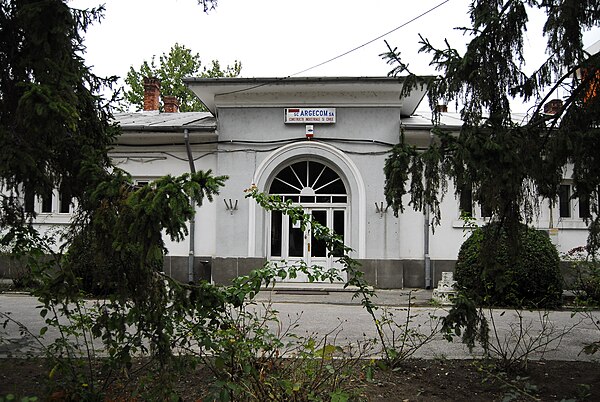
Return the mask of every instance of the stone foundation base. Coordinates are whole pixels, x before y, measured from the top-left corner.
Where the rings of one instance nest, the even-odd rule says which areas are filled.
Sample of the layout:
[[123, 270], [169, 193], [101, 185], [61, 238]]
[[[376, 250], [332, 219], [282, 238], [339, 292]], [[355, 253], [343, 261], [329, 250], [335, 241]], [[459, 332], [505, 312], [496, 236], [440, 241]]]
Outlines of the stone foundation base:
[[[424, 266], [423, 260], [361, 259], [357, 261], [361, 264], [360, 269], [364, 272], [367, 282], [377, 288], [384, 289], [419, 288], [426, 288]], [[229, 284], [234, 277], [248, 274], [251, 270], [262, 267], [267, 259], [260, 257], [223, 257], [195, 256], [194, 261], [194, 281], [205, 280], [217, 284]], [[164, 272], [174, 278], [184, 283], [188, 283], [188, 256], [168, 256], [164, 257]], [[15, 279], [26, 269], [23, 264], [11, 259], [6, 255], [0, 255], [0, 279]], [[442, 272], [454, 272], [455, 260], [431, 260], [431, 288], [435, 287], [440, 280]], [[568, 263], [562, 262], [561, 266], [567, 290], [573, 282], [573, 270]]]

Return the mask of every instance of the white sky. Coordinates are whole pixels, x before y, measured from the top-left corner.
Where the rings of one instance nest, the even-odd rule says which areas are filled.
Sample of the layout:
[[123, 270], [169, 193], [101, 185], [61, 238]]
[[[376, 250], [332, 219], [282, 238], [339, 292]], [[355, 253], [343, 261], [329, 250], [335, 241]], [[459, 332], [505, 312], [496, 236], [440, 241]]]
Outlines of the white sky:
[[[137, 69], [143, 61], [167, 51], [177, 42], [198, 53], [205, 64], [216, 58], [224, 66], [238, 60], [242, 62], [242, 77], [281, 77], [291, 75], [355, 48], [405, 23], [439, 4], [445, 0], [361, 0], [220, 0], [217, 8], [206, 15], [195, 0], [71, 0], [70, 7], [89, 8], [104, 3], [106, 7], [105, 20], [91, 27], [86, 35], [86, 60], [98, 76], [116, 75], [124, 77], [131, 65]], [[435, 71], [428, 65], [430, 56], [419, 53], [419, 33], [441, 47], [445, 38], [459, 50], [464, 48], [465, 38], [461, 32], [453, 29], [458, 26], [468, 26], [468, 0], [450, 0], [437, 9], [402, 28], [352, 53], [327, 64], [304, 73], [298, 76], [386, 76], [391, 67], [378, 55], [387, 50], [384, 39], [399, 50], [413, 72], [419, 74], [431, 74]], [[541, 34], [542, 14], [534, 15], [527, 34], [528, 64], [532, 68], [544, 58], [545, 40]], [[585, 34], [584, 43], [587, 47], [600, 39], [600, 29]]]

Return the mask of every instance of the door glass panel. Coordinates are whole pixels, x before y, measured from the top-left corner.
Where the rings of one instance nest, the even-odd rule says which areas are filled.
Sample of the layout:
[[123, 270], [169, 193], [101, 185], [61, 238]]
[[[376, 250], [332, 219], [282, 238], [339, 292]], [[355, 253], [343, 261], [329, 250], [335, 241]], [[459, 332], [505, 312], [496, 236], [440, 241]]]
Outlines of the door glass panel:
[[[344, 241], [345, 225], [345, 210], [334, 210], [333, 215], [333, 229], [334, 233], [342, 238], [342, 241]], [[338, 248], [333, 250], [333, 256], [339, 257], [343, 256], [343, 249]]]
[[302, 230], [299, 225], [293, 225], [291, 221], [289, 223], [289, 250], [288, 257], [304, 257], [303, 249], [304, 251], [304, 234]]
[[[314, 237], [314, 235], [311, 235], [311, 257], [326, 257], [326, 245], [325, 241], [321, 239], [319, 240]], [[313, 210], [312, 213], [312, 218], [313, 222], [317, 222], [323, 226], [327, 227], [327, 212], [324, 210]]]
[[271, 256], [281, 257], [282, 243], [282, 211], [272, 211], [271, 216]]

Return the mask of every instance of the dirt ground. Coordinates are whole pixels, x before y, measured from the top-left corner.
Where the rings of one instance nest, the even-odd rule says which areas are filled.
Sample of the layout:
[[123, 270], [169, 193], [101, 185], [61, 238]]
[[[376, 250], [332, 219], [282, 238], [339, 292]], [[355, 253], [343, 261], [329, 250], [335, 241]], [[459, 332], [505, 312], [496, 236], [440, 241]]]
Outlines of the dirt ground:
[[[537, 400], [546, 401], [579, 400], [600, 401], [600, 365], [596, 363], [546, 361], [530, 363], [526, 372], [509, 375], [486, 369], [485, 362], [466, 360], [412, 360], [405, 363], [398, 371], [387, 371], [377, 370], [372, 381], [368, 381], [364, 375], [357, 375], [361, 379], [354, 384], [357, 400], [370, 401], [505, 401]], [[0, 359], [0, 400], [11, 393], [18, 399], [27, 396], [38, 396], [39, 400], [62, 400], [59, 393], [52, 399], [47, 389], [49, 370], [42, 360], [26, 359]], [[177, 385], [177, 390], [183, 401], [208, 401], [207, 394], [212, 378], [209, 371], [201, 366], [180, 379]], [[122, 395], [115, 394], [107, 400], [131, 401], [135, 400]]]

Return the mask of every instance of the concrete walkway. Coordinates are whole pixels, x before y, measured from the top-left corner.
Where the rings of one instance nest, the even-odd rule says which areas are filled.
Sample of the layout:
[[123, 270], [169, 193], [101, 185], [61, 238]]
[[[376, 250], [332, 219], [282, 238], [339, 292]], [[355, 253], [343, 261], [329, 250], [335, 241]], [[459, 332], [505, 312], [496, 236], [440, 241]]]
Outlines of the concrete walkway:
[[[282, 284], [275, 288], [261, 291], [256, 299], [257, 303], [251, 307], [259, 312], [269, 308], [277, 312], [281, 326], [293, 325], [297, 335], [318, 339], [327, 335], [341, 345], [355, 344], [377, 338], [376, 328], [372, 317], [360, 304], [360, 299], [352, 299], [353, 291], [334, 285], [313, 285], [307, 290], [306, 285]], [[529, 311], [498, 310], [491, 311], [500, 341], [513, 339], [519, 330], [519, 322], [526, 330], [528, 340], [534, 339], [544, 332], [552, 338], [559, 335], [548, 347], [545, 354], [533, 353], [530, 357], [534, 359], [600, 361], [600, 353], [591, 356], [580, 353], [584, 345], [600, 340], [600, 328], [595, 322], [600, 322], [600, 311], [595, 311], [589, 317], [566, 310], [549, 312]], [[38, 355], [42, 353], [43, 345], [47, 345], [59, 335], [51, 328], [44, 337], [37, 336], [45, 324], [39, 313], [39, 303], [37, 299], [25, 294], [6, 293], [0, 295], [0, 310], [28, 329], [28, 333], [12, 322], [5, 328], [0, 327], [0, 357]], [[389, 336], [393, 330], [396, 334], [401, 334], [407, 321], [412, 329], [427, 335], [439, 327], [439, 319], [447, 314], [448, 308], [430, 305], [431, 291], [420, 289], [404, 289], [400, 290], [376, 290], [375, 303], [382, 307], [375, 312], [379, 319], [384, 314], [393, 314], [395, 326], [383, 328]], [[475, 350], [473, 355], [458, 339], [451, 343], [447, 342], [440, 333], [436, 332], [431, 342], [417, 352], [413, 357], [459, 359], [472, 358], [480, 355], [481, 350]], [[409, 300], [411, 301], [410, 319], [407, 318]]]

